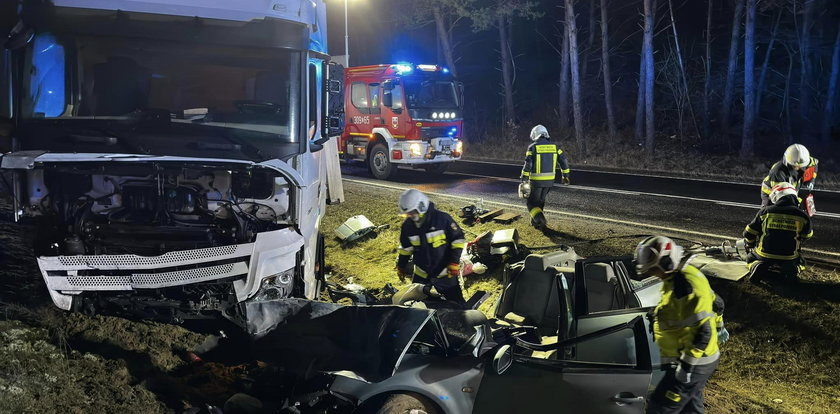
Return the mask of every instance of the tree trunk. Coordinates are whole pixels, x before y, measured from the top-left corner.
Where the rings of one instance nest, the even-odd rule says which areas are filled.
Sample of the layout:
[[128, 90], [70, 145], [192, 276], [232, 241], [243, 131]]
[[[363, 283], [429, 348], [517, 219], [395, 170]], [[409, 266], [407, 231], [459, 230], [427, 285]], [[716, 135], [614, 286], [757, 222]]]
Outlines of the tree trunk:
[[774, 46], [782, 14], [782, 9], [780, 8], [777, 14], [776, 22], [775, 22], [767, 48], [760, 73], [758, 82], [755, 93], [756, 95], [755, 113], [758, 118], [761, 112], [761, 104], [765, 81], [770, 59]]
[[644, 134], [644, 117], [645, 95], [646, 64], [645, 60], [646, 52], [646, 44], [643, 40], [640, 56], [640, 65], [639, 72], [638, 89], [636, 106], [635, 135], [637, 141], [642, 141]]
[[713, 0], [708, 0], [707, 22], [705, 35], [706, 37], [706, 52], [704, 66], [705, 70], [704, 79], [704, 96], [703, 109], [704, 113], [703, 124], [703, 136], [707, 141], [710, 140], [711, 132], [711, 113], [709, 105], [711, 90], [711, 44], [712, 40], [711, 33], [712, 20]]
[[721, 116], [721, 128], [725, 141], [729, 142], [728, 136], [730, 115], [734, 92], [735, 71], [736, 72], [741, 23], [744, 5], [744, 0], [735, 0], [735, 7], [728, 62], [727, 74]]
[[756, 0], [746, 0], [746, 19], [744, 49], [744, 114], [743, 133], [740, 152], [740, 158], [746, 158], [752, 156], [753, 151], [755, 128], [755, 104], [754, 73], [755, 39]]
[[589, 15], [589, 19], [588, 23], [589, 27], [588, 35], [587, 46], [582, 63], [581, 76], [582, 80], [585, 80], [588, 73], [588, 67], [592, 51], [594, 50], [594, 44], [596, 25], [595, 0], [589, 0], [589, 5], [588, 9]]
[[578, 148], [582, 155], [586, 155], [586, 143], [583, 136], [583, 128], [580, 92], [580, 79], [577, 42], [577, 34], [575, 18], [573, 6], [574, 0], [565, 0], [566, 23], [567, 35], [570, 47], [571, 83], [573, 106], [573, 114], [575, 129], [575, 135]]
[[569, 81], [570, 61], [569, 44], [567, 31], [564, 26], [560, 76], [559, 115], [561, 128], [565, 129], [569, 128]]
[[433, 13], [436, 26], [437, 34], [447, 66], [452, 76], [457, 78], [457, 70], [453, 56], [453, 52], [449, 36], [449, 32], [446, 27], [443, 16], [439, 7], [433, 7]]
[[602, 55], [601, 59], [603, 76], [605, 104], [608, 124], [609, 135], [611, 139], [615, 139], [616, 135], [616, 128], [615, 119], [613, 111], [612, 90], [610, 64], [609, 58], [608, 31], [608, 21], [607, 0], [600, 0], [601, 18], [601, 44]]
[[[647, 44], [643, 39], [640, 59], [640, 63], [638, 89], [636, 108], [635, 133], [635, 136], [638, 141], [642, 140], [644, 136], [645, 106], [646, 74], [646, 62], [645, 57], [647, 54]], [[651, 19], [655, 18], [656, 0], [653, 0], [651, 13], [652, 13]]]
[[501, 64], [505, 99], [505, 126], [510, 125], [515, 123], [516, 118], [513, 97], [511, 73], [510, 51], [508, 43], [508, 37], [506, 34], [506, 18], [500, 13], [497, 18], [500, 41]]
[[646, 130], [645, 136], [646, 152], [649, 159], [653, 156], [655, 141], [654, 106], [654, 76], [653, 43], [654, 17], [653, 0], [644, 0], [644, 11], [645, 19], [644, 32], [645, 54], [644, 58], [645, 62], [645, 106], [646, 120], [645, 124]]
[[793, 142], [792, 119], [790, 108], [790, 94], [792, 74], [793, 74], [794, 60], [792, 51], [785, 44], [785, 48], [789, 59], [789, 65], [787, 75], [785, 78], [785, 86], [783, 94], [783, 102], [782, 113], [779, 117], [784, 119], [782, 126], [789, 144]]
[[838, 24], [838, 30], [834, 46], [832, 58], [831, 72], [827, 94], [821, 130], [821, 140], [826, 141], [829, 139], [835, 107], [838, 79], [838, 74], [840, 71], [840, 24]]
[[810, 81], [811, 73], [811, 27], [813, 24], [813, 11], [817, 0], [805, 0], [802, 29], [800, 37], [800, 53], [801, 65], [799, 91], [799, 106], [800, 126], [799, 130], [800, 134], [800, 140], [807, 141], [810, 136], [808, 132], [810, 126], [809, 122], [811, 107]]

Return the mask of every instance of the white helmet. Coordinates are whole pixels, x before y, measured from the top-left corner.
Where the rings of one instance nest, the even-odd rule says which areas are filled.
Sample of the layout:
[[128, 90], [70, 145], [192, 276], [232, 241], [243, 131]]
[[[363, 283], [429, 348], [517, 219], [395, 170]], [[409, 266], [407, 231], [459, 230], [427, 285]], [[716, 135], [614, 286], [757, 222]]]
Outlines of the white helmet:
[[424, 194], [418, 190], [414, 189], [408, 189], [401, 194], [399, 201], [399, 209], [402, 214], [406, 214], [412, 211], [416, 211], [422, 215], [427, 212], [430, 204], [429, 198]]
[[774, 186], [769, 196], [771, 203], [775, 204], [782, 198], [790, 195], [797, 196], [798, 192], [795, 187], [791, 184], [787, 182], [783, 182]]
[[810, 163], [810, 155], [808, 149], [804, 146], [800, 144], [794, 144], [789, 146], [786, 150], [784, 154], [784, 163], [789, 166], [793, 166], [803, 168], [807, 167]]
[[639, 243], [634, 254], [634, 260], [637, 274], [641, 275], [654, 268], [660, 268], [666, 273], [672, 272], [677, 270], [683, 256], [684, 249], [680, 246], [673, 242], [670, 238], [662, 236], [651, 236]]
[[532, 129], [530, 133], [530, 138], [533, 142], [534, 141], [538, 140], [541, 136], [545, 136], [547, 139], [549, 136], [547, 129], [542, 125], [540, 124], [532, 128]]

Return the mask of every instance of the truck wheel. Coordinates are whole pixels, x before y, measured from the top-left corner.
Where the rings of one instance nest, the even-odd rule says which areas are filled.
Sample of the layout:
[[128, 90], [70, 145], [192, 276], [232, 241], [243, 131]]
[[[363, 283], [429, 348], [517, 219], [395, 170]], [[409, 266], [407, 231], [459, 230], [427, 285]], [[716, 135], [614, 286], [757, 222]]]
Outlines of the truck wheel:
[[441, 414], [440, 410], [431, 402], [426, 398], [418, 394], [412, 393], [407, 393], [403, 394], [395, 394], [388, 397], [380, 408], [376, 412], [376, 414]]
[[378, 179], [387, 180], [393, 177], [396, 173], [397, 167], [390, 162], [388, 149], [387, 149], [386, 145], [380, 143], [375, 145], [374, 145], [369, 155], [368, 164], [370, 170], [373, 176]]
[[432, 175], [440, 175], [444, 173], [448, 167], [450, 163], [437, 163], [433, 164], [427, 165], [423, 167], [426, 172]]

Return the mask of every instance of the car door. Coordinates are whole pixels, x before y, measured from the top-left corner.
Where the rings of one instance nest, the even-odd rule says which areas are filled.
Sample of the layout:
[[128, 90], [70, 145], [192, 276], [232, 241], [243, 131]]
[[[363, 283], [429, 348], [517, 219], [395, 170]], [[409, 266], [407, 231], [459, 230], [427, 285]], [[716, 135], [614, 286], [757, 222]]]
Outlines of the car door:
[[558, 359], [535, 358], [531, 349], [518, 345], [514, 347], [514, 361], [508, 370], [500, 375], [488, 372], [484, 375], [480, 384], [473, 413], [527, 413], [560, 412], [619, 414], [642, 413], [651, 378], [651, 351], [648, 345], [647, 323], [643, 312], [623, 311], [591, 317], [602, 325], [617, 322], [610, 327], [561, 342], [557, 347], [572, 346], [577, 349], [595, 348], [625, 357], [615, 362], [587, 361], [580, 352], [571, 358], [563, 356]]

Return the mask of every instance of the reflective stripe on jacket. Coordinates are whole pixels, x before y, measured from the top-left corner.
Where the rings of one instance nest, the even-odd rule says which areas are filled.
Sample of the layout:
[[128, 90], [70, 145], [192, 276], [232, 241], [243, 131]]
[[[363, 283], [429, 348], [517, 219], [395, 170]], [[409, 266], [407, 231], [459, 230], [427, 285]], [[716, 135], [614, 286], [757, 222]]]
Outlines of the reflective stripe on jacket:
[[465, 245], [464, 233], [450, 215], [435, 208], [434, 203], [431, 203], [419, 228], [411, 219], [406, 219], [402, 225], [401, 230], [397, 266], [404, 269], [413, 255], [414, 273], [421, 277], [446, 275], [447, 265], [453, 263], [459, 263], [461, 254]]
[[[690, 367], [709, 364], [716, 361], [719, 357], [717, 335], [718, 326], [723, 317], [715, 314], [714, 308], [723, 309], [723, 302], [712, 290], [705, 276], [696, 268], [690, 265], [685, 265], [682, 270], [663, 279], [662, 296], [658, 305], [655, 309], [654, 335], [663, 359], [678, 358]], [[721, 302], [715, 307], [716, 300]]]
[[521, 176], [529, 178], [532, 186], [549, 186], [553, 185], [556, 175], [556, 170], [559, 169], [562, 175], [570, 174], [570, 170], [567, 158], [563, 150], [559, 148], [545, 137], [541, 137], [530, 145], [526, 153], [526, 156]]
[[757, 214], [753, 221], [745, 227], [743, 236], [750, 245], [756, 245], [755, 253], [762, 258], [778, 260], [794, 260], [800, 256], [800, 241], [813, 237], [813, 232], [810, 221], [810, 217], [793, 202], [793, 197], [789, 196], [779, 200], [777, 204], [764, 207]]

